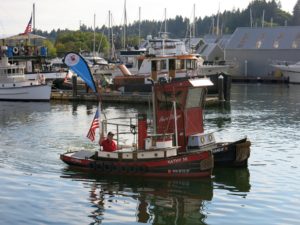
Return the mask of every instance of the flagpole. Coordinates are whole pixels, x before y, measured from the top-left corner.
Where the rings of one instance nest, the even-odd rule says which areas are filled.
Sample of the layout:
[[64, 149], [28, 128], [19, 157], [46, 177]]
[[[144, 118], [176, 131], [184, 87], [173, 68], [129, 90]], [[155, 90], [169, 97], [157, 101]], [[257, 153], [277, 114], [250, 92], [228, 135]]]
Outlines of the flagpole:
[[33, 34], [35, 34], [35, 3], [33, 3]]
[[98, 102], [98, 106], [99, 120], [99, 136], [100, 140], [102, 135], [103, 137], [103, 125], [101, 120], [101, 116], [99, 115], [102, 115], [101, 108], [101, 101]]
[[[33, 3], [33, 11], [32, 15], [33, 19], [33, 34], [35, 34], [35, 3]], [[35, 42], [36, 42], [34, 38], [34, 40], [33, 43], [34, 41], [33, 45], [35, 48]], [[30, 44], [30, 39], [29, 42]]]

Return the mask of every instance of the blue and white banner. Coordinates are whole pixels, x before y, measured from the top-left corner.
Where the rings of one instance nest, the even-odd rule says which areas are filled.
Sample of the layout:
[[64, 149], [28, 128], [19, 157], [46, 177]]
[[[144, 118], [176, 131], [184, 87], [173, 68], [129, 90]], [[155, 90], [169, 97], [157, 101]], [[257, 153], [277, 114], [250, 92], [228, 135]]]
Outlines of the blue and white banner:
[[72, 52], [65, 54], [64, 60], [63, 60], [66, 65], [79, 76], [80, 76], [93, 91], [97, 93], [97, 89], [92, 75], [88, 66], [85, 60], [79, 54]]

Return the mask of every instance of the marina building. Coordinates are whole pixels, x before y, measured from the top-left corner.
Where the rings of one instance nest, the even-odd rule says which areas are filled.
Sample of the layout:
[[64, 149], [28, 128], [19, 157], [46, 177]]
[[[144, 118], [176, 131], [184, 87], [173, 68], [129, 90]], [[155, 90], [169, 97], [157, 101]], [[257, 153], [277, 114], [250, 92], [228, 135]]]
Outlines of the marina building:
[[230, 73], [231, 75], [246, 76], [271, 76], [277, 73], [272, 65], [273, 64], [283, 62], [290, 63], [300, 61], [300, 26], [286, 26], [284, 27], [276, 27], [254, 28], [249, 27], [239, 28], [236, 29], [225, 48], [225, 60], [233, 62], [237, 65]]

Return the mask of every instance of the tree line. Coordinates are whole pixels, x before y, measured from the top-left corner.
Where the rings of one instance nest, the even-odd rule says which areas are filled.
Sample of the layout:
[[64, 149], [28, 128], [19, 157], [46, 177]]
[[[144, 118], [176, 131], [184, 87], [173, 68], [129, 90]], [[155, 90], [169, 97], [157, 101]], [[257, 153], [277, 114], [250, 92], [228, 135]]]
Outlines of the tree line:
[[[102, 53], [107, 57], [110, 53], [112, 42], [114, 45], [115, 49], [122, 49], [125, 42], [127, 46], [136, 46], [140, 43], [140, 39], [144, 39], [149, 35], [157, 37], [160, 32], [164, 32], [164, 24], [166, 23], [168, 33], [170, 38], [186, 38], [190, 36], [191, 24], [194, 23], [196, 38], [208, 34], [212, 34], [217, 32], [220, 34], [232, 34], [237, 27], [251, 27], [291, 26], [300, 25], [300, 0], [297, 1], [292, 14], [286, 12], [281, 9], [281, 4], [279, 0], [273, 0], [269, 1], [263, 0], [253, 0], [245, 10], [235, 9], [210, 16], [200, 17], [196, 17], [194, 21], [180, 16], [164, 21], [144, 20], [140, 22], [136, 21], [131, 24], [126, 24], [126, 34], [124, 37], [124, 26], [121, 25], [110, 28], [104, 25], [101, 27], [96, 27], [95, 31], [96, 35], [95, 40], [95, 50]], [[50, 52], [51, 56], [60, 56], [69, 51], [73, 51], [80, 52], [85, 51], [89, 52], [93, 51], [94, 45], [94, 29], [84, 24], [83, 23], [77, 31], [65, 30], [60, 29], [49, 32], [36, 30], [36, 33], [45, 37], [49, 40], [46, 44]], [[114, 33], [112, 41], [111, 29]], [[219, 27], [216, 26], [218, 20]], [[122, 39], [126, 37], [125, 41]]]

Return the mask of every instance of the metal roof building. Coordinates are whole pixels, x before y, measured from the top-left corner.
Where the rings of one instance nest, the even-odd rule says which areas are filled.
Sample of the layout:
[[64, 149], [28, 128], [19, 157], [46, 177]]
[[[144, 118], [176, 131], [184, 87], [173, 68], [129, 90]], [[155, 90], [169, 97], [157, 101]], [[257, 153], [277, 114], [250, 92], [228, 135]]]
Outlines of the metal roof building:
[[237, 28], [231, 37], [225, 49], [225, 60], [235, 62], [238, 66], [234, 71], [230, 71], [232, 75], [259, 76], [265, 76], [273, 74], [274, 68], [270, 65], [277, 61], [294, 61], [292, 62], [300, 61], [300, 26], [286, 26], [284, 27], [250, 28]]

